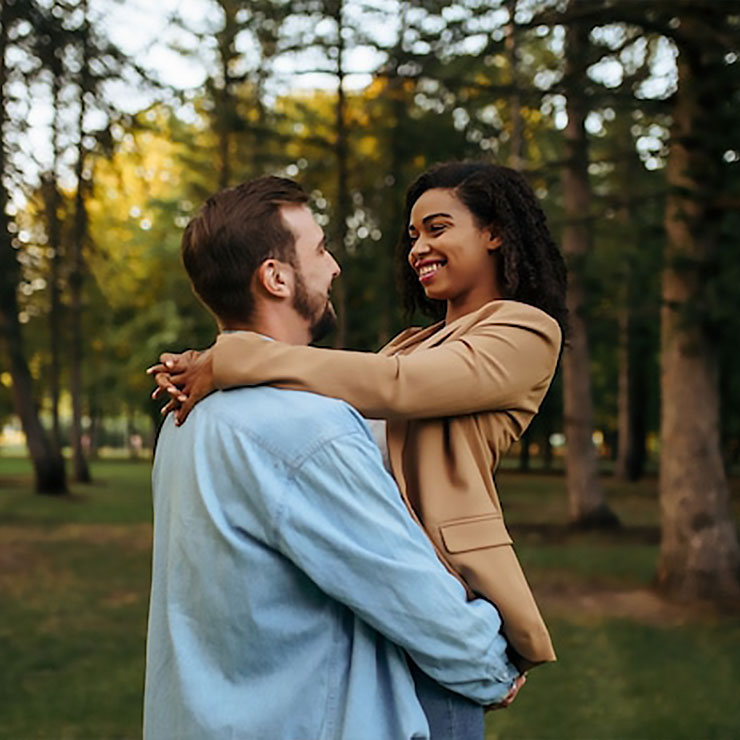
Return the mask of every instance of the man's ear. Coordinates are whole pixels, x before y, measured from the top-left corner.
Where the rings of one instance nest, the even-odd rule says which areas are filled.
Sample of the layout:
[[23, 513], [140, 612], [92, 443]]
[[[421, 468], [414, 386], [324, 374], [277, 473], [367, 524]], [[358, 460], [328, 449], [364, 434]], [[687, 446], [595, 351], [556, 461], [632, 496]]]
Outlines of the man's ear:
[[258, 287], [265, 291], [267, 294], [276, 298], [286, 298], [292, 295], [294, 278], [292, 268], [289, 264], [273, 258], [265, 259], [259, 266], [255, 276]]

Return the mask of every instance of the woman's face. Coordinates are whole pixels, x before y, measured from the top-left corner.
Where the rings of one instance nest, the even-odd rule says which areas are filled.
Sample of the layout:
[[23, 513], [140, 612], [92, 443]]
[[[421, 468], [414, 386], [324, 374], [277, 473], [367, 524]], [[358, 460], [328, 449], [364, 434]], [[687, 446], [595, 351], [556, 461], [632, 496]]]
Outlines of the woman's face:
[[479, 228], [473, 215], [450, 189], [431, 189], [424, 192], [413, 205], [410, 216], [409, 235], [412, 246], [407, 257], [428, 298], [448, 301], [447, 321], [474, 310], [501, 296], [496, 275], [496, 263], [491, 253], [501, 245], [501, 239], [493, 235], [490, 227]]

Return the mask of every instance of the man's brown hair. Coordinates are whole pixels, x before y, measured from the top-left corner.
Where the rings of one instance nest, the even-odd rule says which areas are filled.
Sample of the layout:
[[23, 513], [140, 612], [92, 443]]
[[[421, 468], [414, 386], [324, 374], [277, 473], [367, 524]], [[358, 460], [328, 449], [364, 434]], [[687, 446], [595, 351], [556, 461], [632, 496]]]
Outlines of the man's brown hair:
[[274, 258], [296, 266], [295, 235], [283, 222], [280, 211], [281, 206], [289, 204], [304, 204], [308, 202], [308, 196], [301, 186], [289, 179], [272, 176], [264, 176], [221, 191], [208, 199], [197, 216], [190, 221], [184, 232], [182, 242], [182, 259], [196, 295], [221, 320], [227, 322], [244, 322], [250, 318], [254, 308], [254, 299], [251, 289], [252, 278], [260, 264], [266, 259]]

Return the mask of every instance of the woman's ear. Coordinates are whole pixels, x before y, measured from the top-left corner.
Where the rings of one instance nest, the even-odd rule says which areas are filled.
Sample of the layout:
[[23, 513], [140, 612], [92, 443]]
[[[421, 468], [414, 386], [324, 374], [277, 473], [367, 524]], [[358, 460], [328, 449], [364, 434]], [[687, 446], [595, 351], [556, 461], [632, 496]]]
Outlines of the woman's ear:
[[290, 265], [274, 258], [270, 258], [262, 262], [257, 269], [256, 276], [258, 287], [265, 291], [269, 295], [279, 298], [287, 298], [292, 295], [293, 283], [293, 278], [292, 269]]
[[500, 248], [502, 244], [502, 238], [494, 233], [490, 233], [490, 236], [488, 246], [488, 251], [493, 251]]

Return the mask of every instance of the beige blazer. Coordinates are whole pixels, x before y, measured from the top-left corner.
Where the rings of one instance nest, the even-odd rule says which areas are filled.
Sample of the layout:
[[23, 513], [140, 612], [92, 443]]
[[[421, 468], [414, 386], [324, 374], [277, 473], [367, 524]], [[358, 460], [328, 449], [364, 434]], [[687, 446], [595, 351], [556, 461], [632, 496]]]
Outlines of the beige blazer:
[[539, 309], [516, 301], [496, 300], [450, 323], [405, 330], [377, 354], [306, 347], [266, 341], [257, 334], [245, 332], [220, 335], [212, 357], [217, 388], [268, 383], [344, 399], [367, 417], [388, 419], [388, 446], [393, 473], [403, 498], [415, 519], [422, 524], [447, 568], [462, 578], [470, 593], [480, 594], [494, 603], [502, 616], [504, 632], [522, 669], [556, 659], [548, 632], [520, 566], [505, 525], [493, 474], [503, 453], [520, 437], [537, 411], [554, 375], [562, 337], [557, 322]]

